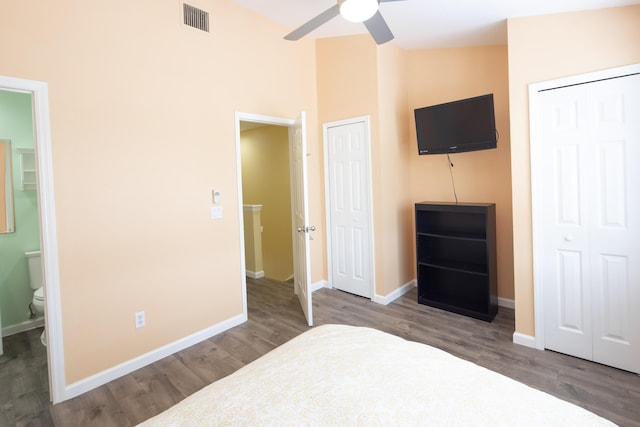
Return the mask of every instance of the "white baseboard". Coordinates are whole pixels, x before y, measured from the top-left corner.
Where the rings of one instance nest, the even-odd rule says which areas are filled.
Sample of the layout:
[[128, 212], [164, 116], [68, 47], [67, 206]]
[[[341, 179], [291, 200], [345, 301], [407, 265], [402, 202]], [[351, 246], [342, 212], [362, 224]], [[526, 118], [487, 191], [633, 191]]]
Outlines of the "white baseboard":
[[411, 290], [413, 288], [417, 286], [416, 280], [414, 279], [389, 294], [385, 296], [378, 295], [378, 294], [374, 295], [373, 301], [383, 305], [387, 305]]
[[514, 332], [513, 337], [513, 343], [532, 348], [537, 348], [536, 346], [535, 337], [516, 332]]
[[515, 309], [515, 301], [511, 299], [501, 298], [503, 297], [498, 297], [498, 306], [513, 309]]
[[320, 289], [324, 288], [328, 288], [330, 287], [329, 282], [325, 280], [321, 280], [311, 285], [311, 291], [314, 292]]
[[259, 279], [264, 277], [265, 276], [264, 271], [255, 272], [248, 270], [246, 270], [246, 276], [253, 279]]
[[118, 365], [65, 387], [64, 396], [60, 401], [67, 400], [75, 397], [150, 364], [202, 341], [243, 323], [247, 320], [246, 314], [241, 314], [186, 337]]
[[44, 317], [39, 317], [29, 320], [16, 324], [7, 326], [2, 328], [2, 337], [6, 337], [40, 327], [44, 326]]

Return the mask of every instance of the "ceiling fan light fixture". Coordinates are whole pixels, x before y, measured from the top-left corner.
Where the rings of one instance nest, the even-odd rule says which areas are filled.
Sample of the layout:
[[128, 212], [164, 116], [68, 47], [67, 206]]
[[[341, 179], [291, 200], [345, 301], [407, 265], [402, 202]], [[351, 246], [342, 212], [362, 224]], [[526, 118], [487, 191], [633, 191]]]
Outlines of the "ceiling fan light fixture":
[[378, 0], [344, 0], [340, 6], [340, 13], [343, 17], [345, 19], [352, 22], [363, 22], [371, 18], [378, 10]]

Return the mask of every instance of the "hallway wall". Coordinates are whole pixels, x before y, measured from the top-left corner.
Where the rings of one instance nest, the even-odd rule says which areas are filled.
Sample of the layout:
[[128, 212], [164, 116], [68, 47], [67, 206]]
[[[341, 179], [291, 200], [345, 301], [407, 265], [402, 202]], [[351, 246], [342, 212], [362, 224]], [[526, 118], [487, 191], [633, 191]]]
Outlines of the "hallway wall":
[[243, 179], [243, 204], [262, 204], [261, 219], [263, 229], [262, 236], [262, 257], [264, 273], [266, 277], [282, 281], [287, 280], [293, 273], [293, 256], [291, 210], [290, 176], [288, 134], [288, 127], [269, 125], [241, 132], [242, 171]]

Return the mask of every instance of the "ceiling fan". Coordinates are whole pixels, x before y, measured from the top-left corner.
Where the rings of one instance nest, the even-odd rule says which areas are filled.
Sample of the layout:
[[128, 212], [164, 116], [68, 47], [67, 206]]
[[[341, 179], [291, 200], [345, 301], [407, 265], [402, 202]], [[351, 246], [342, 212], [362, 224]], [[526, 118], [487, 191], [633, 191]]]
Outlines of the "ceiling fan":
[[380, 13], [378, 9], [379, 3], [397, 1], [404, 1], [402, 0], [337, 0], [337, 4], [318, 15], [284, 37], [287, 40], [295, 41], [301, 38], [330, 20], [339, 15], [352, 22], [363, 22], [365, 26], [377, 44], [380, 45], [392, 40], [394, 36]]

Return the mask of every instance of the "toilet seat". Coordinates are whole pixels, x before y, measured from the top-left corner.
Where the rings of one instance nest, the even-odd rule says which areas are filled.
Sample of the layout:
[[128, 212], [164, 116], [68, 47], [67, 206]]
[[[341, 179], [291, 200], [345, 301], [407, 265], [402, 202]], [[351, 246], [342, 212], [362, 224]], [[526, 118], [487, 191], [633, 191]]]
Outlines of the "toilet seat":
[[44, 302], [44, 291], [43, 287], [39, 287], [34, 293], [34, 298], [33, 296], [34, 301], [43, 302]]
[[44, 313], [45, 307], [44, 295], [44, 291], [43, 287], [40, 287], [34, 292], [33, 296], [32, 303], [36, 311], [40, 313]]

